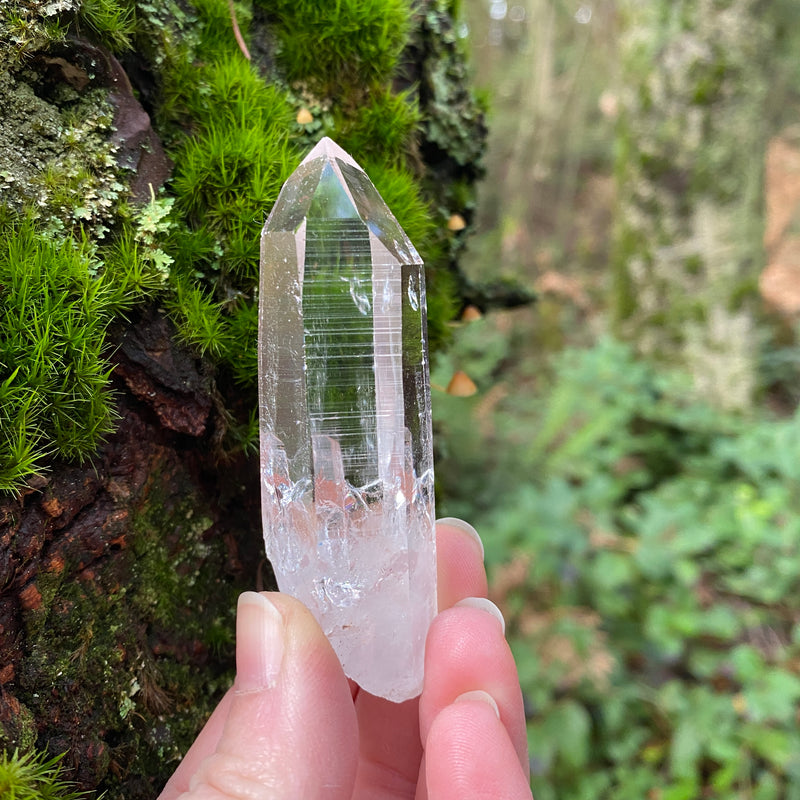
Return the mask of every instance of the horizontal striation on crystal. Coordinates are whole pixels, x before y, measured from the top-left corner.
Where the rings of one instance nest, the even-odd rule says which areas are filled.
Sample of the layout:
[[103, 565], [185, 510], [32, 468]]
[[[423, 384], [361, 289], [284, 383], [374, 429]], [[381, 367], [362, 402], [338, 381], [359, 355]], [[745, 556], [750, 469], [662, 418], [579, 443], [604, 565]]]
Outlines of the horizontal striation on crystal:
[[339, 656], [346, 674], [368, 692], [400, 703], [421, 692], [425, 636], [436, 609], [436, 583], [432, 447], [423, 265], [417, 252], [360, 166], [328, 138], [321, 140], [286, 182], [262, 233], [259, 332], [259, 374], [263, 524], [266, 548], [281, 589], [303, 601], [318, 619]]

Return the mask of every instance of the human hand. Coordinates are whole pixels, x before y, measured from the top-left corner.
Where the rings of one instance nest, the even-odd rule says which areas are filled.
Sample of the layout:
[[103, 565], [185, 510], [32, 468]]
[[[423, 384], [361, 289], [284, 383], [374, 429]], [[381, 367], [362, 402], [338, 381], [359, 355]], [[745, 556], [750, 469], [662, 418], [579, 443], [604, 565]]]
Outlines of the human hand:
[[237, 675], [232, 689], [225, 695], [163, 791], [159, 800], [418, 800], [530, 800], [525, 722], [516, 668], [504, 636], [502, 616], [488, 599], [482, 547], [472, 528], [455, 519], [437, 523], [438, 599], [440, 612], [433, 621], [426, 642], [424, 688], [421, 697], [398, 705], [370, 695], [346, 679], [334, 651], [310, 612], [287, 594], [246, 592], [240, 597], [237, 616]]

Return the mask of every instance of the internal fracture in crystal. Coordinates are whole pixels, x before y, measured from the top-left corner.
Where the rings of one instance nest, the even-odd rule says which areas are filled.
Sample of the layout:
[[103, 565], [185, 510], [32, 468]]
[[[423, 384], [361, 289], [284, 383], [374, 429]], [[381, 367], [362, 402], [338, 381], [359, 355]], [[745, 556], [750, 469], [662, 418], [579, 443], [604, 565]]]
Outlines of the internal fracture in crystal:
[[340, 148], [326, 137], [311, 152], [285, 184], [262, 232], [259, 337], [262, 510], [266, 548], [281, 590], [301, 599], [316, 616], [337, 652], [346, 674], [367, 691], [400, 703], [421, 692], [425, 636], [436, 609], [436, 589], [432, 446], [423, 261], [363, 170]]

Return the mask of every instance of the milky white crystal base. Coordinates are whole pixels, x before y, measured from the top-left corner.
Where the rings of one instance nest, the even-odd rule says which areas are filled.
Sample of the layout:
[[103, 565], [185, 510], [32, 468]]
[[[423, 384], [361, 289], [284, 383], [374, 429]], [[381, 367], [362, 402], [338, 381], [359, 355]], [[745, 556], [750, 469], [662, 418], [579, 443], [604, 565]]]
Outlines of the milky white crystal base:
[[285, 454], [278, 438], [267, 436], [262, 444], [263, 463], [272, 466], [262, 477], [273, 502], [264, 504], [268, 555], [278, 578], [280, 589], [300, 599], [315, 615], [338, 655], [346, 674], [369, 692], [399, 703], [421, 693], [425, 637], [435, 610], [435, 549], [433, 537], [433, 475], [429, 472], [418, 478], [409, 470], [390, 483], [351, 488], [343, 479], [338, 444], [330, 437], [320, 437], [313, 443], [317, 469], [316, 492], [308, 481], [292, 484], [283, 469]]

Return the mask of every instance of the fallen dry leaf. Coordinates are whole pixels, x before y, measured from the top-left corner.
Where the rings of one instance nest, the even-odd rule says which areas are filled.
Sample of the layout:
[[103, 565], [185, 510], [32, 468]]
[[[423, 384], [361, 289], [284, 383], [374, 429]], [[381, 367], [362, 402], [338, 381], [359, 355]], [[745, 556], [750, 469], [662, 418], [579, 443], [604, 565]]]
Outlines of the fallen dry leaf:
[[470, 322], [475, 321], [481, 319], [483, 315], [480, 310], [474, 305], [468, 305], [462, 313], [461, 318], [461, 322]]
[[759, 279], [759, 288], [762, 298], [771, 308], [779, 313], [792, 316], [800, 313], [800, 236], [796, 232], [800, 216], [800, 148], [797, 144], [797, 130], [789, 129], [782, 134], [773, 138], [767, 148], [765, 168], [765, 190], [766, 220], [764, 236], [764, 245], [767, 252], [767, 265]]
[[450, 231], [457, 232], [463, 230], [466, 226], [466, 222], [462, 216], [457, 213], [453, 213], [450, 217], [448, 221], [447, 226]]
[[465, 372], [461, 371], [456, 371], [453, 375], [448, 385], [446, 390], [448, 394], [459, 397], [468, 397], [477, 393], [477, 386]]
[[797, 212], [800, 204], [800, 149], [784, 136], [776, 136], [770, 142], [767, 149], [765, 183], [766, 221], [764, 236], [764, 245], [767, 250], [771, 250], [777, 246], [785, 234]]

